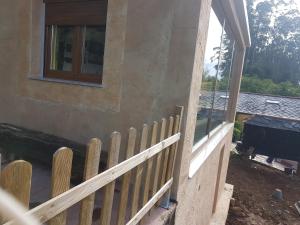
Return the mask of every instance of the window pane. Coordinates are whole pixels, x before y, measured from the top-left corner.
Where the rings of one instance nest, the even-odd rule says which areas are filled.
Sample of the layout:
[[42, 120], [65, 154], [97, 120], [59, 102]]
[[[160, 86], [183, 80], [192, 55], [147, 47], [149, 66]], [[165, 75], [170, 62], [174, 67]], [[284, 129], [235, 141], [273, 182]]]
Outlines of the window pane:
[[198, 142], [201, 139], [208, 134], [213, 104], [214, 95], [219, 61], [219, 57], [220, 51], [217, 50], [220, 49], [220, 46], [223, 28], [213, 10], [212, 9], [209, 25], [208, 36], [205, 53], [204, 69], [203, 74], [201, 92], [199, 99], [196, 126], [195, 134], [194, 143]]
[[69, 26], [61, 26], [53, 25], [50, 27], [51, 37], [51, 45], [50, 66], [50, 70], [63, 71], [72, 71], [72, 54], [73, 32], [73, 28]]
[[87, 74], [101, 74], [103, 69], [104, 45], [105, 47], [105, 27], [95, 26], [86, 26], [82, 28], [83, 30], [83, 42], [82, 57], [81, 72]]
[[216, 85], [215, 90], [216, 90], [214, 98], [213, 109], [211, 117], [211, 122], [209, 131], [211, 131], [221, 124], [226, 120], [226, 116], [227, 106], [229, 95], [228, 90], [229, 92], [229, 83], [231, 75], [231, 69], [234, 45], [224, 30], [221, 45], [218, 49], [220, 57], [220, 63], [218, 69], [216, 80]]

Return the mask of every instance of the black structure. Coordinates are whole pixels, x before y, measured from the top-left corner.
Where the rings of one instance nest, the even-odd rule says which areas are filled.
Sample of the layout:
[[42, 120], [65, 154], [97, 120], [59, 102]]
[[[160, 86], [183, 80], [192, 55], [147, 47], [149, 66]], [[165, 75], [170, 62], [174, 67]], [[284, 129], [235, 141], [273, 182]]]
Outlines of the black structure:
[[300, 162], [300, 121], [272, 117], [264, 116], [260, 116], [256, 115], [251, 119], [244, 123], [243, 144], [243, 149], [248, 149], [253, 146], [255, 150], [254, 154], [260, 154], [276, 158], [288, 159]]

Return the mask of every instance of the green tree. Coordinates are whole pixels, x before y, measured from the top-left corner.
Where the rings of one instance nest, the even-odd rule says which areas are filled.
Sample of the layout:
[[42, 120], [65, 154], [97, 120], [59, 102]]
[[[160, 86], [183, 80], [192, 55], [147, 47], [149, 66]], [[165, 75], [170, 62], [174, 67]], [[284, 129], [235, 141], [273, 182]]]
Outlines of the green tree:
[[[252, 0], [247, 0], [248, 5], [249, 21], [251, 36], [252, 46], [247, 50], [244, 68], [244, 73], [264, 79], [270, 79], [276, 83], [290, 82], [294, 85], [299, 86], [300, 76], [300, 56], [299, 52], [300, 48], [300, 13], [294, 0], [266, 0], [262, 1]], [[288, 84], [281, 84], [282, 88], [281, 93], [289, 93], [294, 91], [284, 91], [291, 88], [291, 84], [287, 83]], [[269, 81], [265, 81], [265, 84], [272, 85]], [[257, 89], [261, 88], [259, 83]]]

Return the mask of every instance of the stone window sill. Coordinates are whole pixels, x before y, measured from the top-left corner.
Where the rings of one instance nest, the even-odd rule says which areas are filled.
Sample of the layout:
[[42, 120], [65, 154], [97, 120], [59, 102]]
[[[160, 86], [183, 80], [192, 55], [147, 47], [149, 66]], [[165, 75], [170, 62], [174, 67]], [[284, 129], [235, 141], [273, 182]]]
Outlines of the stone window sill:
[[234, 124], [232, 123], [224, 123], [217, 128], [213, 131], [213, 135], [212, 133], [209, 138], [205, 139], [205, 141], [201, 141], [201, 145], [197, 144], [193, 147], [192, 155], [192, 159], [190, 164], [189, 173], [189, 178], [192, 178], [197, 172], [210, 155], [211, 155], [218, 145], [230, 131], [233, 128]]
[[76, 81], [64, 80], [60, 79], [46, 78], [41, 76], [39, 77], [29, 77], [30, 80], [34, 80], [48, 82], [59, 83], [69, 85], [76, 85], [89, 87], [98, 88], [104, 88], [104, 86], [103, 84], [99, 84], [84, 82]]

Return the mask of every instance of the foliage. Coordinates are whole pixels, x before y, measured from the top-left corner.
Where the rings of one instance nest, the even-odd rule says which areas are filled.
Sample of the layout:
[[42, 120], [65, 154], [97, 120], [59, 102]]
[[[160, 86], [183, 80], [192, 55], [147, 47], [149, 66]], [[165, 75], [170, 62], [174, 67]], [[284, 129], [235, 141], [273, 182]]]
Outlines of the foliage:
[[259, 76], [251, 76], [247, 75], [242, 78], [241, 88], [241, 92], [247, 92], [264, 94], [273, 95], [287, 96], [291, 96], [295, 97], [300, 96], [300, 86], [294, 84], [289, 81], [282, 82], [278, 83], [274, 83], [271, 79], [261, 79], [257, 77]]
[[[296, 85], [289, 81], [278, 83], [273, 82], [271, 79], [262, 79], [255, 75], [252, 76], [248, 75], [244, 75], [242, 79], [241, 86], [241, 92], [246, 92], [262, 94], [271, 95], [288, 96], [295, 97], [299, 97], [300, 95], [300, 86]], [[216, 79], [212, 77], [208, 77], [203, 79], [203, 90], [212, 90], [212, 88]], [[220, 80], [217, 81], [218, 90], [221, 91], [227, 91], [228, 81], [229, 80], [225, 77]]]
[[241, 140], [241, 135], [242, 133], [239, 129], [235, 128], [234, 127], [233, 136], [233, 142], [237, 142], [237, 141]]
[[[247, 5], [249, 16], [249, 21], [251, 36], [252, 46], [247, 50], [244, 68], [244, 74], [255, 75], [259, 78], [264, 79], [264, 84], [269, 85], [267, 89], [274, 89], [272, 81], [276, 83], [281, 83], [279, 89], [276, 93], [283, 93], [288, 96], [290, 92], [294, 92], [294, 84], [299, 86], [300, 76], [300, 56], [299, 52], [300, 48], [300, 13], [294, 0], [247, 0]], [[245, 82], [247, 83], [247, 78]]]
[[243, 123], [239, 121], [236, 121], [234, 125], [233, 137], [233, 141], [236, 142], [236, 141], [240, 141], [242, 136], [243, 130]]

